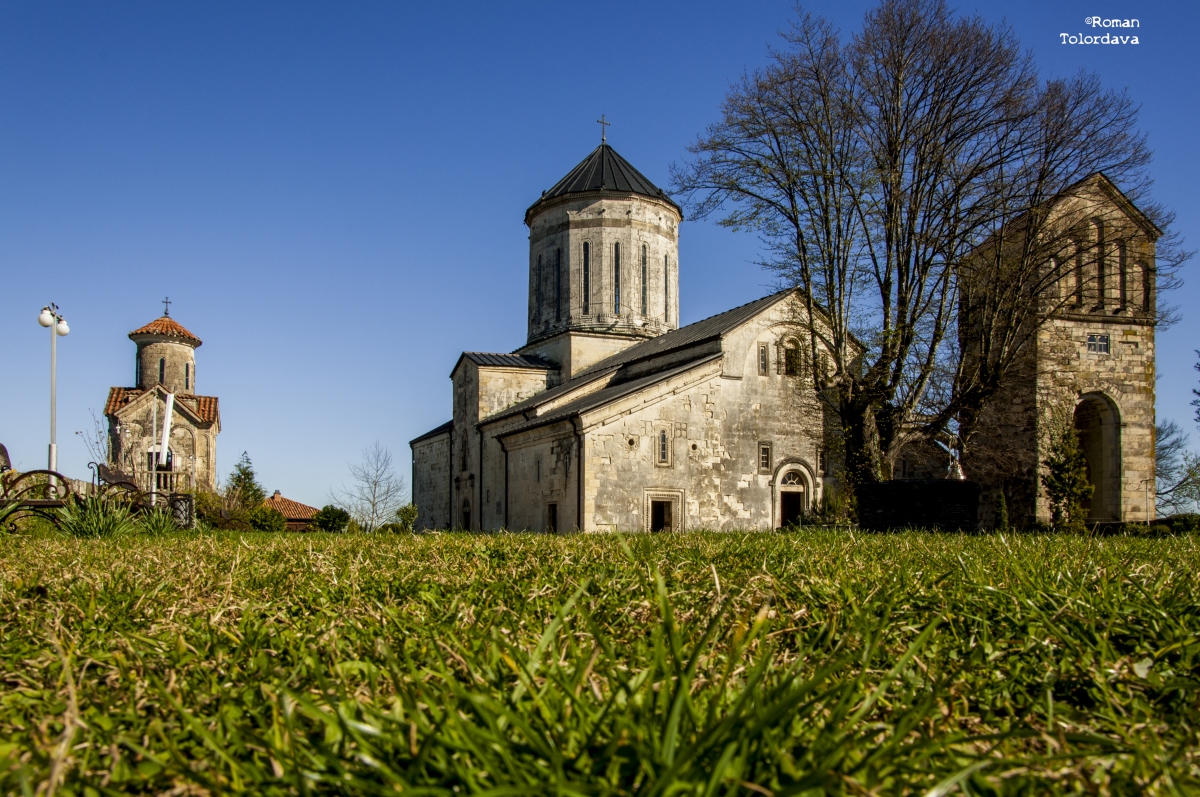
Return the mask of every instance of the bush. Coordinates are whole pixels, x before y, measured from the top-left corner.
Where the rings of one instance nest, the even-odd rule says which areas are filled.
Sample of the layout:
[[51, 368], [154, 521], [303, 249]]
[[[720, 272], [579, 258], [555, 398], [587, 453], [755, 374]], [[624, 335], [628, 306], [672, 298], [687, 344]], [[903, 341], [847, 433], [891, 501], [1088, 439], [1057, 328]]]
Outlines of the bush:
[[396, 510], [394, 523], [386, 525], [398, 525], [402, 531], [412, 531], [418, 515], [418, 509], [415, 504], [409, 503]]
[[60, 509], [58, 515], [60, 532], [69, 536], [81, 538], [114, 538], [132, 535], [138, 532], [139, 525], [128, 505], [110, 501], [98, 496], [90, 496], [78, 502], [69, 502]]
[[325, 505], [314, 517], [311, 524], [313, 530], [337, 533], [344, 532], [351, 519], [349, 513], [345, 510], [333, 505]]
[[142, 532], [148, 534], [167, 534], [181, 531], [170, 511], [165, 509], [155, 509], [141, 515], [137, 520]]
[[287, 529], [285, 516], [273, 507], [259, 506], [249, 512], [248, 521], [250, 527], [256, 531], [267, 532], [283, 532]]
[[1170, 527], [1175, 534], [1182, 534], [1193, 532], [1200, 531], [1200, 514], [1192, 513], [1179, 513], [1159, 520]]
[[1086, 515], [1083, 505], [1093, 494], [1094, 488], [1087, 479], [1087, 463], [1072, 420], [1060, 419], [1056, 429], [1051, 430], [1048, 456], [1042, 463], [1046, 470], [1044, 481], [1045, 490], [1051, 504], [1053, 517], [1052, 524], [1055, 530], [1081, 534], [1087, 531], [1085, 523]]

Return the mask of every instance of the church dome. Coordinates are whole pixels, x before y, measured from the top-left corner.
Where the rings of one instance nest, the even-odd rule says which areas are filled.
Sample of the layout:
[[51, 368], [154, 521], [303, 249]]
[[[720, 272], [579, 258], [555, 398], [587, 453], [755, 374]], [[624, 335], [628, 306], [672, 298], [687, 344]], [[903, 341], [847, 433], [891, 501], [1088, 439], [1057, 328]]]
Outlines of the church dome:
[[683, 218], [679, 206], [610, 146], [602, 143], [544, 194], [526, 212], [526, 223], [546, 204], [568, 195], [607, 191], [650, 197], [670, 204]]
[[129, 337], [136, 341], [139, 336], [159, 336], [167, 338], [176, 338], [194, 347], [200, 346], [203, 342], [196, 336], [167, 315], [165, 315], [129, 333]]

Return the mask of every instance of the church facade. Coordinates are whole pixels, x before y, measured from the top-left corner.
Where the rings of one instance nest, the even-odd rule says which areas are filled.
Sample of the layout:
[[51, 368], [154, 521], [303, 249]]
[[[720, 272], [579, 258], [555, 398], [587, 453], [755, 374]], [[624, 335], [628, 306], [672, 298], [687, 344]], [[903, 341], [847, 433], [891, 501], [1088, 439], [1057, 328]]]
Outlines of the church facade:
[[[787, 525], [839, 489], [839, 423], [811, 379], [816, 372], [794, 332], [809, 325], [793, 292], [778, 293], [688, 326], [678, 327], [680, 208], [604, 142], [525, 212], [529, 236], [528, 343], [512, 353], [464, 352], [452, 369], [453, 419], [411, 441], [417, 529], [574, 531], [708, 529], [771, 529]], [[1055, 244], [1040, 294], [1028, 298], [1041, 306], [1032, 342], [1009, 371], [999, 394], [987, 407], [960, 465], [983, 488], [979, 519], [984, 530], [995, 525], [1001, 496], [1018, 528], [1052, 518], [1041, 475], [1054, 430], [1073, 425], [1085, 454], [1093, 495], [1086, 507], [1090, 523], [1145, 521], [1154, 518], [1155, 245], [1161, 231], [1106, 178], [1098, 173], [1065, 191], [1046, 207]], [[890, 465], [893, 479], [962, 476], [931, 444], [915, 444]]]
[[453, 416], [449, 422], [411, 441], [417, 528], [512, 529], [571, 531], [774, 528], [794, 521], [834, 484], [827, 457], [837, 426], [806, 379], [799, 341], [793, 337], [797, 310], [789, 292], [775, 294], [686, 327], [678, 327], [678, 247], [681, 208], [606, 144], [602, 144], [528, 209], [525, 219], [530, 235], [527, 344], [513, 353], [464, 352], [452, 370]]
[[[141, 489], [168, 492], [214, 489], [216, 484], [216, 441], [221, 428], [218, 397], [197, 395], [195, 351], [203, 342], [165, 312], [161, 317], [129, 333], [129, 337], [136, 345], [134, 387], [110, 387], [104, 411], [108, 423], [109, 465], [134, 478]], [[166, 450], [161, 454], [164, 425], [170, 424]], [[168, 418], [168, 398], [172, 410]]]

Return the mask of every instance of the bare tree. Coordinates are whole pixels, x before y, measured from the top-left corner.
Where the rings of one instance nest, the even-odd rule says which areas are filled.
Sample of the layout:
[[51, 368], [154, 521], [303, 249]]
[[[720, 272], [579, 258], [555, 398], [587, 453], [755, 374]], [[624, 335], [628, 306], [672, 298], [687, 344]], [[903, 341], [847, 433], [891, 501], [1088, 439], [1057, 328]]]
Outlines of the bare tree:
[[349, 487], [344, 486], [331, 494], [333, 502], [344, 507], [363, 531], [372, 532], [393, 519], [397, 510], [407, 502], [408, 487], [404, 478], [395, 472], [392, 454], [381, 443], [376, 442], [363, 450], [361, 461], [348, 467], [353, 481]]
[[[836, 410], [841, 420], [847, 475], [852, 483], [885, 477], [900, 449], [914, 433], [935, 441], [973, 421], [1027, 347], [1041, 322], [1070, 296], [1046, 302], [1073, 262], [1066, 252], [1077, 238], [1058, 201], [1090, 175], [1102, 171], [1141, 204], [1146, 201], [1149, 151], [1136, 128], [1136, 109], [1124, 93], [1105, 91], [1093, 75], [1040, 84], [1033, 63], [1009, 28], [953, 15], [942, 0], [886, 0], [866, 15], [862, 32], [845, 43], [824, 19], [802, 13], [767, 67], [743, 78], [726, 97], [721, 116], [689, 149], [694, 159], [673, 169], [673, 184], [695, 218], [721, 213], [723, 226], [758, 231], [767, 247], [765, 262], [806, 306], [795, 315], [808, 337], [812, 385]], [[1171, 219], [1147, 202], [1141, 206], [1163, 228]], [[1168, 279], [1172, 259], [1159, 257], [1160, 278]], [[820, 353], [827, 353], [831, 373], [825, 374]]]
[[106, 423], [102, 418], [97, 416], [93, 409], [88, 409], [91, 420], [91, 425], [89, 429], [75, 432], [81, 439], [87, 451], [90, 461], [100, 464], [106, 465], [110, 464], [111, 454], [110, 441]]

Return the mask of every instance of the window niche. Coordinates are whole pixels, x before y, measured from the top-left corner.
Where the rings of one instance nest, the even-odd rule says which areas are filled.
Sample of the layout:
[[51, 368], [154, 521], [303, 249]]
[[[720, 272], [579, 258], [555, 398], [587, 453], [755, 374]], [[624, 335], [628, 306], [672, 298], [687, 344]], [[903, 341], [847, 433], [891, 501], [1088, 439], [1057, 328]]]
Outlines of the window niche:
[[647, 247], [644, 243], [641, 248], [641, 315], [645, 317], [648, 313], [648, 252]]
[[769, 375], [769, 348], [767, 343], [760, 343], [757, 348], [757, 367], [759, 376], [765, 376]]
[[671, 437], [667, 429], [660, 429], [655, 432], [653, 451], [653, 455], [656, 466], [667, 467], [671, 466]]
[[614, 314], [619, 315], [621, 310], [621, 277], [620, 258], [621, 256], [620, 243], [614, 243], [613, 248], [613, 310]]
[[590, 243], [585, 241], [582, 245], [582, 315], [590, 315], [590, 270], [591, 266], [590, 259]]

